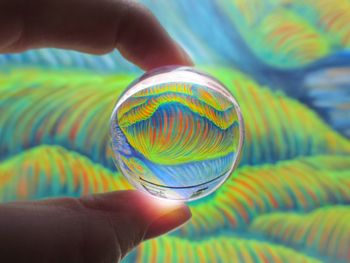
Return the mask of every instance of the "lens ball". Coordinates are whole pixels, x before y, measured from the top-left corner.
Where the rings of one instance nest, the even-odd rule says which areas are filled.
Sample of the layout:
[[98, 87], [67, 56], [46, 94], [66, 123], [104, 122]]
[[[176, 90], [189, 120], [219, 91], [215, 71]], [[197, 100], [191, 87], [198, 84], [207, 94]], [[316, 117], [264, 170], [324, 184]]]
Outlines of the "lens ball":
[[240, 109], [235, 99], [225, 87], [216, 79], [195, 69], [187, 67], [167, 67], [148, 72], [132, 83], [122, 95], [118, 101], [113, 111], [110, 124], [110, 128], [115, 164], [132, 185], [141, 190], [161, 198], [188, 201], [203, 197], [215, 191], [230, 175], [239, 162], [244, 138], [244, 128]]

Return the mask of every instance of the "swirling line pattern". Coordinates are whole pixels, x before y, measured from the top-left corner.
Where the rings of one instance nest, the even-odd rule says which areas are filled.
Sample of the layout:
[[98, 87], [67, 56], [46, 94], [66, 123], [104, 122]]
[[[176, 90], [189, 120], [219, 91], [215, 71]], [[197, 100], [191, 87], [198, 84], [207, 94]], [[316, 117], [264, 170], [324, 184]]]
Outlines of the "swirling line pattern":
[[[259, 22], [252, 25], [248, 24], [245, 26], [240, 27], [240, 32], [247, 40], [247, 42], [254, 41], [252, 46], [255, 53], [258, 57], [272, 64], [282, 67], [293, 67], [306, 64], [319, 59], [330, 53], [330, 48], [329, 43], [325, 37], [321, 34], [317, 28], [311, 25], [302, 17], [291, 10], [283, 8], [275, 8], [274, 11], [262, 18]], [[267, 57], [271, 57], [273, 59], [267, 60]], [[248, 27], [254, 29], [248, 31]]]
[[[109, 144], [108, 126], [110, 115], [117, 97], [122, 91], [121, 87], [125, 87], [131, 82], [133, 75], [125, 76], [94, 75], [89, 73], [45, 72], [42, 77], [39, 70], [18, 70], [14, 72], [9, 71], [8, 75], [0, 75], [3, 83], [0, 88], [2, 117], [0, 121], [1, 128], [0, 135], [0, 151], [3, 156], [9, 156], [39, 144], [54, 144], [63, 146], [88, 156], [94, 161], [114, 169]], [[269, 163], [292, 158], [317, 154], [345, 154], [350, 152], [350, 142], [339, 135], [330, 128], [312, 111], [298, 102], [290, 99], [280, 93], [274, 93], [267, 89], [262, 87], [242, 74], [236, 71], [224, 69], [216, 70], [206, 69], [221, 80], [230, 90], [240, 103], [246, 126], [246, 143], [242, 159], [242, 164], [254, 164]], [[67, 78], [62, 78], [63, 73]]]
[[[350, 4], [349, 0], [236, 0], [200, 1], [174, 0], [164, 1], [142, 0], [155, 14], [170, 34], [188, 50], [196, 64], [207, 66], [206, 70], [226, 84], [240, 103], [246, 123], [247, 140], [241, 167], [218, 191], [202, 200], [192, 203], [193, 219], [181, 229], [167, 236], [146, 243], [129, 255], [125, 262], [328, 262], [349, 262], [349, 184], [350, 166], [349, 161], [350, 141], [338, 134], [336, 130], [349, 137], [349, 102], [350, 32], [349, 22]], [[122, 59], [117, 52], [102, 56], [95, 56], [55, 49], [41, 49], [18, 54], [0, 55], [0, 201], [24, 200], [66, 195], [77, 196], [88, 193], [130, 188], [125, 179], [115, 170], [109, 145], [108, 124], [111, 110], [122, 90], [140, 73], [139, 69]], [[134, 106], [141, 105], [145, 101], [140, 97]], [[203, 169], [199, 166], [188, 169]], [[140, 168], [135, 160], [135, 167]]]
[[252, 233], [261, 235], [268, 239], [296, 248], [301, 247], [305, 247], [316, 250], [319, 254], [328, 256], [330, 258], [335, 258], [343, 262], [350, 262], [350, 256], [349, 250], [350, 244], [350, 209], [346, 206], [331, 206], [317, 209], [309, 214], [298, 214], [290, 213], [286, 214], [280, 213], [273, 213], [269, 215], [262, 216], [256, 219], [249, 228]]
[[[320, 156], [282, 162], [276, 168], [272, 165], [266, 165], [259, 167], [243, 167], [206, 203], [201, 202], [192, 204], [193, 218], [187, 225], [174, 234], [177, 238], [173, 237], [165, 238], [163, 242], [172, 244], [175, 239], [180, 247], [186, 244], [184, 250], [196, 257], [200, 244], [208, 242], [207, 238], [200, 242], [204, 236], [210, 237], [222, 231], [232, 231], [238, 235], [244, 231], [252, 237], [264, 235], [267, 242], [272, 242], [281, 239], [287, 247], [291, 244], [293, 248], [308, 237], [312, 238], [312, 242], [304, 245], [306, 252], [311, 253], [313, 246], [324, 244], [317, 234], [324, 227], [325, 231], [331, 231], [328, 217], [334, 217], [333, 224], [339, 229], [338, 222], [345, 224], [341, 232], [331, 232], [333, 242], [339, 241], [340, 246], [334, 245], [328, 247], [326, 255], [330, 257], [344, 258], [344, 253], [347, 242], [347, 223], [346, 216], [350, 209], [345, 206], [338, 209], [327, 208], [316, 210], [311, 215], [308, 223], [300, 216], [282, 213], [282, 211], [295, 211], [306, 212], [318, 207], [333, 204], [346, 203], [350, 202], [350, 195], [348, 191], [350, 184], [348, 173], [350, 162], [349, 157], [335, 156]], [[4, 162], [0, 165], [1, 201], [34, 199], [47, 196], [59, 196], [63, 194], [71, 196], [78, 196], [92, 192], [128, 189], [129, 185], [119, 173], [115, 174], [97, 164], [93, 164], [87, 158], [58, 146], [39, 146]], [[308, 231], [312, 231], [315, 235], [304, 234], [305, 239], [295, 239], [286, 233], [290, 224]], [[230, 239], [224, 241], [225, 252], [218, 252], [213, 249], [210, 253], [219, 258], [231, 253], [233, 248]], [[234, 242], [242, 242], [242, 249], [247, 246], [245, 238], [235, 238]], [[245, 256], [252, 257], [258, 248], [253, 249]], [[137, 252], [140, 261], [146, 252]], [[155, 250], [165, 245], [155, 242]], [[254, 262], [263, 261], [264, 256], [260, 255]], [[314, 224], [315, 220], [324, 220], [323, 224]], [[280, 254], [279, 249], [272, 249], [273, 253]], [[160, 260], [153, 250], [152, 256]], [[144, 249], [149, 250], [150, 245], [146, 245]], [[271, 225], [274, 230], [270, 231]], [[165, 254], [170, 252], [166, 249]], [[144, 262], [148, 261], [143, 257]], [[280, 210], [280, 214], [275, 213]]]
[[129, 189], [130, 187], [125, 178], [118, 174], [112, 172], [100, 165], [92, 162], [87, 158], [78, 153], [69, 151], [60, 146], [50, 145], [41, 145], [10, 158], [0, 163], [0, 201], [30, 200], [45, 197], [60, 196], [64, 193], [69, 196], [76, 197], [94, 192], [94, 193], [125, 189]]
[[[168, 95], [163, 99], [149, 99], [146, 103], [134, 108], [134, 109], [123, 116], [118, 117], [120, 127], [124, 133], [132, 147], [141, 153], [151, 161], [164, 164], [168, 164], [170, 158], [172, 160], [170, 164], [184, 163], [190, 161], [197, 161], [217, 158], [231, 153], [235, 148], [239, 139], [238, 122], [237, 116], [234, 108], [231, 108], [229, 112], [215, 112], [216, 110], [195, 101], [193, 103], [191, 99]], [[126, 121], [125, 118], [134, 118], [134, 121]], [[158, 124], [157, 120], [164, 120]], [[186, 103], [189, 99], [190, 106]], [[230, 138], [233, 133], [235, 138]], [[160, 127], [154, 125], [156, 122]], [[154, 107], [154, 103], [159, 104]], [[206, 147], [209, 145], [213, 147]]]
[[200, 194], [204, 195], [227, 178], [236, 160], [241, 142], [241, 124], [239, 120], [237, 109], [232, 98], [227, 97], [222, 93], [206, 85], [190, 83], [191, 82], [175, 83], [168, 83], [148, 87], [144, 90], [132, 93], [135, 86], [128, 91], [131, 95], [126, 98], [122, 97], [114, 114], [111, 119], [112, 143], [116, 161], [122, 172], [140, 188], [145, 188], [153, 193], [167, 198], [187, 200], [196, 197]]
[[[153, 94], [151, 93], [145, 98], [144, 92], [135, 94], [129, 99], [121, 105], [118, 115], [119, 125], [121, 127], [129, 126], [146, 119], [152, 116], [158, 108], [167, 103], [176, 103], [184, 106], [202, 117], [206, 118], [221, 129], [226, 129], [234, 123], [238, 118], [232, 103], [223, 96], [207, 91], [200, 87], [188, 87], [189, 92], [173, 91], [171, 85], [164, 85], [163, 89], [165, 90], [169, 89], [168, 93], [163, 90], [161, 94], [157, 93]], [[142, 100], [139, 99], [141, 95]]]
[[[201, 64], [231, 64], [240, 65], [240, 62], [250, 64], [256, 55], [263, 63], [270, 64], [275, 67], [292, 68], [309, 64], [343, 49], [349, 48], [350, 38], [350, 28], [348, 24], [350, 13], [350, 6], [348, 0], [338, 0], [334, 1], [324, 0], [315, 1], [311, 0], [286, 0], [282, 1], [270, 0], [234, 0], [204, 1], [200, 4], [183, 0], [171, 0], [155, 4], [150, 0], [142, 0], [141, 2], [151, 9], [162, 23], [173, 36], [187, 48], [197, 62]], [[53, 68], [87, 68], [91, 70], [103, 72], [130, 71], [137, 72], [137, 69], [122, 59], [117, 52], [99, 57], [60, 50], [43, 49], [41, 50], [29, 51], [23, 54], [10, 54], [0, 57], [0, 65], [44, 65]], [[174, 10], [171, 16], [163, 10]], [[249, 51], [246, 55], [241, 53], [242, 48]], [[265, 53], [265, 49], [272, 51]], [[276, 45], [279, 41], [281, 45]]]
[[[224, 236], [203, 241], [191, 242], [185, 242], [180, 239], [172, 237], [168, 238], [161, 238], [148, 242], [137, 249], [134, 262], [193, 262], [209, 263], [216, 262], [260, 262], [300, 262], [311, 263], [322, 262], [316, 259], [281, 246], [253, 240], [246, 240], [233, 237], [226, 237]], [[162, 250], [163, 248], [175, 248], [171, 249]], [[181, 251], [181, 253], [176, 252]]]
[[315, 1], [308, 0], [300, 4], [303, 5], [309, 6], [309, 10], [315, 14], [318, 19], [317, 21], [320, 25], [322, 30], [328, 34], [329, 38], [334, 38], [330, 41], [335, 45], [349, 47], [350, 45], [350, 27], [348, 22], [350, 19], [350, 5], [349, 1], [345, 0], [340, 0], [335, 4], [330, 1], [325, 0]]
[[253, 53], [266, 63], [283, 68], [287, 68], [305, 65], [316, 61], [342, 48], [349, 47], [349, 43], [350, 29], [347, 22], [350, 15], [350, 3], [346, 0], [340, 0], [336, 3], [326, 0], [322, 1], [275, 1], [265, 0], [243, 1], [238, 0], [234, 1], [220, 0], [218, 3], [222, 10], [234, 25], [239, 25], [237, 29]]
[[[225, 65], [236, 67], [247, 74], [260, 83], [266, 84], [273, 89], [282, 89], [289, 95], [301, 100], [316, 111], [325, 120], [338, 130], [349, 137], [349, 133], [342, 123], [348, 119], [348, 115], [337, 112], [337, 105], [330, 106], [327, 111], [319, 107], [319, 100], [310, 99], [310, 91], [304, 88], [304, 81], [310, 73], [328, 68], [349, 67], [350, 29], [348, 23], [350, 12], [350, 6], [348, 0], [322, 0], [318, 1], [310, 0], [303, 1], [299, 0], [251, 0], [247, 1], [237, 0], [227, 0], [192, 2], [185, 0], [172, 0], [155, 3], [149, 0], [141, 0], [144, 4], [150, 8], [170, 33], [174, 37], [186, 48], [197, 63], [203, 65]], [[53, 49], [31, 50], [22, 54], [7, 54], [0, 57], [0, 64], [6, 69], [9, 65], [22, 66], [37, 66], [54, 69], [87, 69], [97, 72], [141, 72], [136, 67], [127, 62], [116, 52], [102, 56], [95, 56]], [[333, 90], [334, 94], [344, 95], [341, 90]], [[350, 96], [346, 92], [345, 97], [348, 101]], [[172, 10], [171, 14], [163, 10]]]
[[187, 236], [198, 237], [209, 234], [226, 228], [234, 230], [240, 230], [244, 229], [258, 216], [275, 211], [308, 211], [327, 204], [349, 203], [350, 199], [350, 193], [348, 190], [350, 186], [350, 178], [348, 172], [350, 168], [350, 160], [348, 157], [322, 156], [297, 159], [289, 161], [280, 162], [276, 165], [265, 165], [253, 167], [243, 167], [236, 172], [211, 198], [209, 202], [200, 202], [196, 204], [193, 213], [192, 223], [185, 226], [181, 229], [182, 235]]

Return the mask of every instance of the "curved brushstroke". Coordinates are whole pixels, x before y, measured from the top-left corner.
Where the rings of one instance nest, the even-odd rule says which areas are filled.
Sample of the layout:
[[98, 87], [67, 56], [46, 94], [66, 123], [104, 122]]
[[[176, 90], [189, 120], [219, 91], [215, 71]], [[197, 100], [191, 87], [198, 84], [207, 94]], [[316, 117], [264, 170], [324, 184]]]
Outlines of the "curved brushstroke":
[[249, 228], [252, 233], [259, 234], [265, 238], [297, 249], [303, 247], [315, 250], [321, 255], [344, 262], [350, 262], [350, 256], [349, 250], [350, 244], [350, 206], [333, 206], [329, 207], [320, 208], [307, 214], [283, 213], [273, 213], [270, 215], [262, 216], [256, 219]]
[[350, 184], [350, 157], [322, 156], [317, 157], [301, 158], [295, 160], [279, 162], [275, 165], [266, 165], [251, 167], [244, 167], [238, 170], [216, 193], [211, 199], [193, 204], [194, 208], [191, 223], [184, 226], [181, 233], [185, 236], [199, 237], [213, 233], [222, 229], [242, 230], [246, 228], [253, 220], [261, 215], [277, 211], [306, 211], [330, 204], [345, 204], [350, 202], [350, 194], [349, 190]]
[[[204, 117], [198, 115], [189, 110], [181, 104], [171, 102], [165, 106], [161, 106], [147, 119], [143, 115], [137, 123], [130, 125], [121, 127], [128, 141], [137, 151], [150, 160], [157, 163], [166, 164], [174, 164], [218, 158], [236, 151], [239, 139], [239, 133], [237, 115], [231, 124], [225, 123], [225, 125], [230, 125], [223, 129], [217, 126], [211, 121]], [[137, 112], [138, 117], [144, 113], [138, 108], [134, 110]], [[143, 109], [148, 113], [152, 112], [147, 109]]]
[[242, 128], [233, 98], [228, 97], [222, 92], [216, 90], [209, 85], [182, 82], [176, 83], [170, 82], [148, 87], [135, 93], [136, 86], [132, 87], [125, 93], [130, 95], [118, 103], [111, 120], [112, 143], [117, 165], [126, 176], [138, 187], [154, 194], [165, 198], [187, 200], [204, 195], [224, 181], [229, 175], [237, 159], [237, 152], [241, 150]]
[[[157, 260], [162, 260], [164, 254], [170, 263], [178, 259], [170, 253], [175, 250], [181, 255], [187, 253], [193, 257], [202, 253], [210, 259], [224, 260], [232, 257], [237, 250], [239, 260], [241, 257], [252, 258], [251, 262], [284, 261], [295, 257], [294, 251], [279, 257], [281, 249], [293, 248], [298, 240], [283, 243], [285, 247], [275, 246], [272, 239], [249, 231], [251, 224], [277, 212], [305, 212], [325, 206], [349, 203], [349, 181], [350, 161], [348, 157], [350, 151], [349, 140], [342, 137], [321, 121], [315, 113], [298, 102], [287, 97], [281, 93], [268, 90], [237, 71], [224, 69], [207, 70], [226, 84], [239, 102], [245, 119], [247, 140], [242, 161], [246, 166], [242, 167], [212, 196], [191, 204], [193, 216], [190, 222], [169, 237], [164, 237], [164, 243], [157, 243], [150, 248], [136, 250], [128, 262], [134, 262], [135, 258], [146, 263], [150, 254]], [[99, 75], [91, 73], [18, 69], [0, 75], [1, 82], [0, 89], [0, 153], [2, 160], [0, 164], [0, 201], [22, 200], [58, 196], [75, 196], [95, 192], [125, 189], [130, 187], [120, 174], [111, 172], [113, 168], [108, 132], [109, 117], [117, 97], [135, 76], [131, 75]], [[334, 262], [339, 256], [335, 245], [326, 254], [319, 252], [304, 244], [298, 255], [304, 259], [308, 255]], [[239, 237], [231, 241], [225, 238], [224, 234], [247, 235], [252, 242], [256, 239], [262, 240], [266, 246], [251, 245]], [[199, 162], [187, 169], [194, 171], [203, 168]], [[136, 170], [142, 168], [136, 160], [132, 160]], [[132, 107], [144, 104], [144, 100], [139, 99]], [[334, 240], [342, 239], [341, 234], [334, 234]], [[321, 244], [316, 235], [312, 244]], [[324, 226], [333, 224], [325, 217]], [[232, 249], [235, 243], [240, 244], [239, 249]], [[166, 166], [167, 172], [178, 173]], [[315, 225], [310, 222], [310, 228], [317, 229]], [[214, 99], [210, 107], [215, 107]], [[344, 241], [339, 243], [339, 250]], [[216, 240], [211, 243], [207, 240]], [[253, 167], [248, 164], [258, 165]]]
[[[124, 262], [320, 262], [349, 262], [349, 165], [350, 141], [335, 132], [336, 129], [349, 137], [348, 90], [349, 86], [345, 79], [350, 62], [350, 2], [346, 0], [269, 0], [165, 1], [141, 0], [153, 12], [173, 38], [189, 52], [196, 65], [211, 65], [208, 71], [226, 84], [240, 103], [246, 123], [247, 138], [241, 167], [215, 194], [191, 204], [193, 217], [189, 223], [169, 236], [150, 241], [132, 253]], [[59, 196], [78, 196], [88, 193], [130, 188], [125, 179], [115, 170], [109, 145], [108, 124], [111, 111], [117, 98], [125, 87], [142, 72], [123, 59], [117, 51], [103, 56], [96, 56], [58, 49], [39, 49], [17, 54], [0, 54], [0, 202]], [[221, 111], [228, 109], [223, 105], [215, 103], [215, 98], [204, 96], [209, 106]], [[199, 161], [189, 165], [187, 169], [193, 171], [203, 170], [204, 164]], [[131, 160], [134, 169], [145, 169], [136, 158]], [[133, 107], [143, 104], [146, 98], [136, 98]], [[178, 174], [178, 170], [166, 166], [166, 172]], [[326, 125], [319, 117], [327, 121], [330, 126]], [[226, 65], [230, 70], [217, 66]], [[181, 92], [189, 92], [188, 87]], [[217, 161], [227, 162], [225, 158]]]
[[[88, 156], [92, 160], [114, 169], [109, 144], [108, 126], [110, 115], [117, 98], [133, 77], [120, 75], [115, 76], [80, 73], [48, 72], [37, 70], [17, 70], [7, 75], [0, 75], [4, 82], [0, 87], [1, 106], [2, 112], [0, 120], [0, 150], [3, 159], [21, 151], [40, 144], [51, 144], [60, 145]], [[320, 120], [316, 114], [298, 102], [289, 98], [278, 92], [273, 92], [260, 86], [237, 71], [221, 69], [217, 70], [207, 70], [219, 78], [230, 90], [239, 101], [245, 122], [246, 132], [246, 142], [241, 164], [250, 164], [272, 163], [281, 160], [316, 154], [343, 154], [350, 153], [350, 142], [336, 133]]]
[[42, 145], [15, 156], [0, 163], [0, 201], [31, 200], [45, 197], [66, 196], [71, 196], [76, 197], [87, 194], [125, 189], [131, 188], [125, 178], [118, 174], [113, 173], [101, 166], [92, 162], [87, 158], [83, 156], [65, 149], [59, 146], [50, 146]]
[[222, 236], [216, 238], [208, 239], [204, 241], [190, 242], [179, 238], [167, 237], [157, 239], [147, 242], [137, 249], [133, 262], [141, 263], [142, 262], [199, 262], [203, 263], [222, 262], [292, 262], [296, 262], [315, 263], [320, 261], [312, 257], [301, 254], [296, 251], [279, 245], [275, 245], [253, 240], [248, 240], [231, 237]]

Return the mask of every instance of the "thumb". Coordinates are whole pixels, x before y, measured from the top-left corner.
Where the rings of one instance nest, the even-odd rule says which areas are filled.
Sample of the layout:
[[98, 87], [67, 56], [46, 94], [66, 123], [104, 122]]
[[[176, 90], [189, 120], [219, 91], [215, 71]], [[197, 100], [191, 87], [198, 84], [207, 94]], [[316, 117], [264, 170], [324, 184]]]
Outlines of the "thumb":
[[97, 262], [115, 262], [122, 259], [129, 251], [144, 240], [161, 235], [181, 225], [191, 217], [190, 209], [183, 204], [159, 200], [136, 191], [121, 191], [111, 193], [89, 196], [78, 199], [69, 198], [51, 199], [33, 202], [17, 202], [0, 205], [0, 252], [4, 261], [7, 257], [13, 262], [57, 262], [76, 263]]
[[82, 198], [81, 201], [85, 207], [92, 211], [104, 211], [108, 213], [109, 220], [118, 239], [122, 255], [124, 256], [128, 251], [143, 241], [149, 239], [159, 236], [177, 228], [190, 219], [191, 213], [188, 207], [182, 203], [177, 201], [163, 200], [158, 199], [137, 191], [120, 191], [118, 192], [95, 195]]

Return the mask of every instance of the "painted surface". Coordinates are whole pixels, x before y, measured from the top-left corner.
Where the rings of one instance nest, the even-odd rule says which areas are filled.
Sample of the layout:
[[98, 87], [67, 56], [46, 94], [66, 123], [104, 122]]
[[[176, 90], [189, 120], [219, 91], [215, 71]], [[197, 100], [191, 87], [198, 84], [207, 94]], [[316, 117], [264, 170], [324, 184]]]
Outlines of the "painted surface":
[[[256, 0], [152, 1], [143, 1], [157, 16], [171, 34], [189, 51], [197, 65], [222, 81], [230, 90], [240, 103], [246, 127], [246, 142], [240, 167], [218, 191], [204, 199], [191, 203], [194, 218], [182, 228], [168, 235], [145, 243], [127, 257], [124, 262], [350, 262], [350, 25], [350, 2], [346, 0]], [[67, 195], [74, 196], [130, 187], [114, 166], [108, 139], [109, 118], [116, 99], [128, 84], [142, 72], [122, 59], [117, 52], [99, 57], [61, 50], [43, 49], [15, 55], [1, 55], [0, 61], [0, 201], [35, 199]]]
[[215, 79], [204, 76], [190, 68], [180, 67], [165, 70], [161, 73], [148, 74], [148, 78], [142, 77], [127, 89], [114, 108], [110, 126], [111, 142], [115, 163], [121, 172], [136, 188], [162, 198], [188, 201], [201, 198], [216, 190], [231, 174], [240, 156], [244, 135], [244, 130], [239, 107], [231, 94]]

